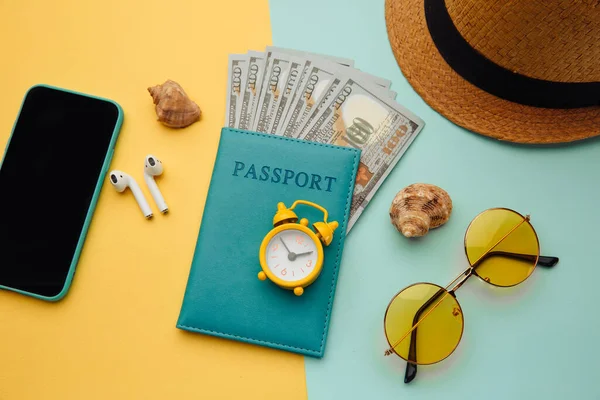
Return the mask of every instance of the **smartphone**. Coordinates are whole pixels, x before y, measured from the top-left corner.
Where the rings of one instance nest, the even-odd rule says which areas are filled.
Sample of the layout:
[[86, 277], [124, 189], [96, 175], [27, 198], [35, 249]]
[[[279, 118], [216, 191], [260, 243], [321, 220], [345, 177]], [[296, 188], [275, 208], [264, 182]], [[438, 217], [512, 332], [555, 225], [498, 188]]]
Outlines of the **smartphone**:
[[103, 182], [112, 157], [123, 118], [122, 108], [113, 101], [44, 85], [35, 85], [26, 93], [0, 166], [0, 274], [0, 288], [17, 292], [45, 300], [54, 301], [61, 299], [68, 291]]

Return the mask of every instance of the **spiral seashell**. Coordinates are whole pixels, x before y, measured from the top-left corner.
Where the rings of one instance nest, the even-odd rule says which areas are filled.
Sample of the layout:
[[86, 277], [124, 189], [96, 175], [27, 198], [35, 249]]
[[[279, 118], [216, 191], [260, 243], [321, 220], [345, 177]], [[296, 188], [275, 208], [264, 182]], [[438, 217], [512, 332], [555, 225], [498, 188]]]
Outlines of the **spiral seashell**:
[[429, 230], [440, 226], [447, 222], [450, 216], [452, 209], [452, 202], [450, 197], [446, 191], [434, 185], [429, 184], [417, 183], [408, 186], [398, 192], [392, 202], [389, 212], [392, 224], [406, 237], [418, 237], [426, 235]]
[[201, 113], [199, 106], [190, 99], [179, 84], [171, 80], [167, 80], [164, 84], [147, 88], [153, 99], [158, 120], [168, 127], [175, 128], [181, 128], [186, 127], [199, 120]]

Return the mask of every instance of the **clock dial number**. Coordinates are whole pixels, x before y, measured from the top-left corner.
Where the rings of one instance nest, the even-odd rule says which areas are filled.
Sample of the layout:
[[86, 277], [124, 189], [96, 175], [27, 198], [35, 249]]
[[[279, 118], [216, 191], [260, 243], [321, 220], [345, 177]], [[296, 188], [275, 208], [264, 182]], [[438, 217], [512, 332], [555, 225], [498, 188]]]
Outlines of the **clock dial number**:
[[287, 268], [283, 268], [285, 269], [281, 270], [281, 274], [284, 276], [287, 275]]
[[312, 267], [312, 262], [313, 262], [312, 260], [308, 260], [306, 263], [306, 267], [308, 268]]

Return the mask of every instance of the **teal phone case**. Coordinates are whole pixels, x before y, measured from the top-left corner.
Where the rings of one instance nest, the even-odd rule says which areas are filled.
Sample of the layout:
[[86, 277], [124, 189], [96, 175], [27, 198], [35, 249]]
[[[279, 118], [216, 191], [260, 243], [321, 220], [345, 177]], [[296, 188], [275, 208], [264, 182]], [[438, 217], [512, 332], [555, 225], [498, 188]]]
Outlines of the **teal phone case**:
[[[191, 269], [177, 327], [181, 329], [318, 357], [323, 357], [346, 232], [356, 173], [360, 157], [360, 150], [256, 133], [223, 128]], [[324, 248], [324, 264], [320, 275], [315, 282], [305, 288], [303, 296], [295, 296], [292, 291], [283, 289], [268, 280], [262, 282], [257, 276], [260, 270], [259, 249], [262, 241], [272, 228], [278, 201], [289, 207], [298, 199], [315, 202], [329, 211], [329, 221], [337, 220], [339, 224], [331, 244]], [[323, 213], [306, 205], [295, 208], [298, 218], [308, 218], [310, 224], [323, 220]], [[321, 177], [321, 185], [313, 185], [314, 175]], [[294, 173], [298, 178], [284, 179]]]
[[69, 290], [75, 271], [86, 237], [103, 183], [114, 153], [115, 146], [123, 120], [123, 111], [120, 105], [111, 100], [70, 90], [43, 84], [39, 84], [31, 87], [25, 95], [18, 114], [16, 118], [0, 164], [1, 169], [2, 163], [8, 151], [17, 121], [28, 93], [33, 89], [38, 87], [42, 87], [74, 94], [108, 102], [114, 105], [118, 111], [118, 118], [113, 132], [108, 151], [105, 157], [102, 168], [85, 220], [69, 270], [63, 288], [59, 294], [51, 297], [43, 296], [33, 293], [1, 285], [0, 289], [3, 289], [19, 293], [43, 300], [50, 301], [57, 301], [63, 298]]

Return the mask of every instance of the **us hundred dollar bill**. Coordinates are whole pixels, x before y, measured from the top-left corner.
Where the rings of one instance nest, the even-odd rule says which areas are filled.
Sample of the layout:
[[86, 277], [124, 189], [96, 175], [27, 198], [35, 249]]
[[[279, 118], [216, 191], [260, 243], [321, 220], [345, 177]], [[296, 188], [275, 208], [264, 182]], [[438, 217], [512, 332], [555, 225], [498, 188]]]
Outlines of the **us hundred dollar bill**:
[[342, 70], [348, 75], [357, 79], [361, 79], [367, 82], [371, 82], [378, 86], [386, 89], [390, 88], [392, 83], [390, 80], [382, 78], [360, 70], [352, 68], [353, 69], [347, 68]]
[[286, 104], [279, 109], [274, 120], [273, 126], [271, 127], [270, 132], [279, 135], [283, 135], [290, 110], [296, 102], [297, 98], [305, 85], [309, 76], [309, 72], [314, 63], [329, 63], [331, 69], [338, 67], [345, 69], [352, 68], [354, 61], [350, 59], [346, 59], [338, 57], [321, 55], [320, 54], [305, 52], [295, 50], [273, 47], [267, 47], [267, 49], [277, 49], [282, 52], [286, 53], [303, 55], [305, 59], [304, 66], [300, 75], [297, 86], [292, 90], [287, 101], [281, 101]]
[[376, 192], [424, 125], [422, 120], [389, 98], [380, 95], [363, 83], [350, 79], [340, 86], [336, 96], [332, 96], [319, 115], [307, 130], [303, 139], [324, 143], [362, 149], [357, 175], [351, 208], [348, 230], [354, 225]]
[[291, 92], [289, 98], [284, 107], [279, 118], [275, 117], [273, 126], [271, 128], [272, 133], [282, 135], [286, 127], [284, 123], [287, 119], [289, 112], [290, 107], [295, 103], [301, 89], [304, 85], [306, 81], [307, 75], [314, 60], [309, 59], [305, 59], [304, 65], [301, 69], [300, 78], [299, 76], [298, 82], [295, 87]]
[[[329, 57], [327, 60], [318, 56], [313, 53], [304, 53], [308, 55], [305, 61], [298, 83], [291, 93], [286, 105], [281, 111], [281, 117], [275, 119], [274, 125], [271, 129], [271, 132], [279, 135], [283, 135], [287, 125], [286, 125], [290, 111], [296, 103], [296, 101], [306, 84], [309, 77], [309, 73], [314, 63], [326, 63], [332, 70], [338, 67], [349, 68], [353, 65], [353, 60], [341, 59], [337, 57]], [[331, 64], [332, 60], [336, 64]], [[284, 49], [285, 51], [289, 51], [288, 49]]]
[[275, 134], [282, 120], [285, 116], [285, 112], [292, 99], [293, 94], [295, 93], [300, 82], [301, 76], [304, 70], [304, 66], [308, 61], [304, 59], [291, 56], [288, 73], [282, 90], [275, 105], [275, 109], [270, 118], [266, 132], [268, 133]]
[[295, 132], [294, 136], [300, 138], [305, 136], [307, 127], [311, 126], [313, 121], [320, 113], [323, 107], [329, 100], [332, 95], [337, 96], [339, 91], [338, 88], [340, 82], [345, 82], [349, 79], [352, 78], [369, 84], [369, 88], [379, 95], [385, 97], [392, 98], [394, 92], [388, 90], [391, 85], [391, 81], [369, 74], [353, 68], [339, 68], [337, 73], [330, 86], [327, 94], [323, 96], [318, 105], [312, 108], [308, 116], [301, 126]]
[[246, 54], [229, 54], [228, 82], [227, 85], [228, 90], [225, 120], [227, 127], [236, 127], [238, 123], [236, 119], [241, 102], [241, 96], [243, 83], [242, 80], [245, 74], [248, 61]]
[[295, 132], [301, 127], [311, 111], [312, 107], [319, 103], [322, 97], [327, 94], [338, 70], [336, 64], [327, 62], [313, 62], [302, 83], [303, 86], [298, 88], [294, 104], [290, 105], [286, 118], [283, 124], [282, 132], [283, 136], [289, 137], [293, 137]]
[[[270, 76], [269, 72], [272, 66], [272, 60], [271, 56], [273, 52], [272, 50], [268, 50], [261, 54], [264, 54], [263, 65], [264, 71], [261, 78], [260, 84], [256, 86], [260, 89], [258, 96], [259, 102], [263, 95], [268, 81]], [[254, 118], [251, 127], [252, 129], [255, 125], [256, 117], [255, 113], [258, 111], [253, 109]], [[258, 102], [255, 107], [258, 109]]]
[[239, 108], [239, 114], [236, 119], [237, 123], [237, 128], [247, 130], [251, 129], [255, 111], [259, 100], [259, 96], [261, 89], [262, 80], [265, 68], [265, 54], [261, 52], [250, 51], [248, 54], [248, 59], [246, 75], [243, 80], [244, 84], [242, 89], [241, 104]]
[[311, 124], [315, 117], [320, 114], [323, 106], [327, 103], [331, 96], [336, 94], [336, 90], [339, 84], [344, 80], [345, 80], [343, 76], [338, 75], [333, 77], [327, 89], [327, 93], [322, 96], [321, 97], [317, 104], [311, 107], [307, 115], [302, 122], [298, 126], [294, 132], [292, 137], [302, 138], [303, 134], [304, 128], [307, 124]]
[[354, 67], [354, 60], [345, 58], [327, 55], [316, 53], [307, 52], [293, 49], [286, 48], [273, 46], [266, 46], [266, 52], [275, 52], [287, 54], [298, 57], [303, 58], [311, 59], [315, 61], [320, 59], [324, 59], [333, 62], [349, 67]]
[[259, 132], [267, 132], [270, 125], [280, 99], [286, 89], [287, 79], [290, 73], [298, 75], [297, 69], [302, 61], [296, 57], [274, 52], [270, 55], [269, 68], [265, 77], [263, 85], [262, 92], [255, 115], [253, 130]]
[[[297, 53], [297, 51], [286, 49], [281, 49], [287, 52], [279, 51], [278, 52], [278, 48], [271, 46], [267, 46], [264, 55], [264, 66], [265, 70], [262, 76], [261, 82], [259, 86], [260, 88], [260, 92], [258, 96], [259, 100], [264, 96], [265, 90], [268, 85], [268, 81], [270, 77], [270, 73], [272, 66], [273, 58], [272, 60], [272, 55], [275, 51], [275, 53], [286, 54], [290, 57], [294, 55], [290, 52]], [[252, 126], [254, 129], [256, 126], [256, 120], [257, 118], [255, 114]], [[253, 113], [257, 113], [257, 110], [254, 110]], [[257, 108], [258, 110], [258, 103]]]

